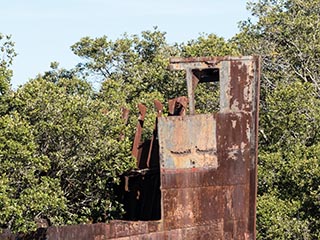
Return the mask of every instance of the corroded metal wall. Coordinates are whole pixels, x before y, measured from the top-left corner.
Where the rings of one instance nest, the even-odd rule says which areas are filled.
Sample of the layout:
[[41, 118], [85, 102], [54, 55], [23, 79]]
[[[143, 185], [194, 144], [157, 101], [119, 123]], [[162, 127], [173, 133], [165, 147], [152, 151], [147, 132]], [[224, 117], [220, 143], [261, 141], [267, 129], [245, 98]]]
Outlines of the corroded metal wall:
[[[187, 82], [189, 107], [189, 115], [162, 117], [158, 117], [158, 130], [160, 161], [161, 221], [114, 221], [108, 224], [94, 224], [60, 227], [50, 227], [47, 231], [47, 240], [83, 239], [87, 240], [118, 239], [126, 240], [141, 239], [176, 239], [191, 240], [199, 239], [230, 240], [254, 240], [256, 236], [255, 229], [257, 174], [257, 140], [258, 118], [260, 62], [259, 57], [214, 57], [212, 58], [175, 58], [170, 60], [170, 69], [175, 70], [185, 70]], [[208, 76], [220, 82], [220, 110], [216, 113], [196, 115], [194, 92], [196, 85], [209, 79], [202, 80]]]
[[[198, 234], [203, 233], [210, 239], [255, 239], [255, 229], [257, 150], [257, 134], [259, 78], [259, 59], [255, 57], [248, 57], [236, 58], [227, 57], [223, 58], [206, 58], [172, 59], [170, 67], [174, 70], [186, 69], [187, 75], [190, 108], [194, 106], [194, 90], [199, 80], [192, 75], [188, 77], [188, 73], [192, 74], [192, 69], [218, 69], [220, 73], [220, 111], [212, 114], [190, 115], [182, 117], [169, 117], [159, 119], [159, 136], [161, 169], [162, 213], [165, 230], [188, 228]], [[201, 232], [201, 228], [207, 228], [211, 231]]]

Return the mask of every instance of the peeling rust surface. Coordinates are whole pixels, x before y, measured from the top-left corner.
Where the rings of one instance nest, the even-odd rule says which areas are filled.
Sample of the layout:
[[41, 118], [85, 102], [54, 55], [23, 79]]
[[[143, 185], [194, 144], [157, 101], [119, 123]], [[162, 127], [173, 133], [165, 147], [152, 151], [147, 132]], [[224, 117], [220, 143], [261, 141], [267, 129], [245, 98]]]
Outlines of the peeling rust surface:
[[158, 123], [159, 129], [159, 135], [161, 148], [160, 152], [162, 161], [161, 162], [163, 169], [204, 168], [217, 168], [217, 151], [215, 133], [216, 128], [213, 114], [209, 114], [204, 116], [197, 115], [180, 117], [176, 117], [160, 118]]
[[[162, 211], [165, 229], [181, 229], [204, 226], [215, 226], [219, 234], [213, 239], [255, 239], [256, 178], [257, 156], [257, 140], [259, 72], [259, 57], [244, 57], [240, 58], [226, 57], [217, 57], [213, 58], [205, 58], [171, 59], [170, 69], [175, 70], [186, 70], [190, 116], [172, 118], [170, 117], [159, 119], [159, 136], [161, 169]], [[194, 92], [197, 85], [203, 69], [218, 69], [220, 86], [220, 111], [212, 114], [195, 115]], [[194, 239], [201, 239], [200, 235]]]

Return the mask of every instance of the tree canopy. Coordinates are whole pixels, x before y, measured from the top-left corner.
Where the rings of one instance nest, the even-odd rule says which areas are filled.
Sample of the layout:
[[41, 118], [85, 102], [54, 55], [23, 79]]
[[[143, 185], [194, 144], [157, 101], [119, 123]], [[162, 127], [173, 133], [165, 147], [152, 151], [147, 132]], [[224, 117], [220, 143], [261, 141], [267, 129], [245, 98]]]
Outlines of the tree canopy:
[[320, 47], [319, 42], [320, 4], [319, 0], [278, 0], [274, 1], [264, 0], [249, 3], [249, 8], [257, 21], [245, 21], [241, 23], [241, 31], [232, 40], [238, 45], [242, 54], [258, 54], [262, 56], [263, 73], [261, 83], [260, 137], [259, 141], [260, 151], [259, 155], [258, 192], [258, 239], [320, 239], [319, 204], [320, 195], [319, 178], [319, 134], [319, 53]]
[[[254, 18], [240, 22], [239, 31], [230, 41], [213, 34], [204, 34], [185, 43], [167, 44], [166, 33], [156, 28], [134, 35], [125, 34], [113, 41], [106, 36], [93, 38], [84, 37], [71, 46], [72, 51], [83, 60], [73, 69], [59, 68], [58, 63], [52, 63], [50, 71], [41, 74], [14, 91], [9, 87], [12, 74], [10, 67], [16, 54], [10, 36], [0, 35], [1, 56], [0, 61], [0, 227], [10, 229], [15, 232], [26, 232], [36, 227], [36, 219], [45, 218], [53, 224], [65, 224], [104, 221], [119, 217], [124, 212], [114, 196], [114, 186], [118, 183], [120, 174], [134, 167], [130, 152], [136, 118], [130, 118], [126, 125], [121, 118], [121, 107], [129, 108], [132, 116], [138, 114], [137, 103], [145, 103], [151, 110], [154, 98], [164, 102], [168, 99], [187, 94], [183, 73], [169, 71], [167, 67], [169, 58], [173, 56], [187, 57], [235, 55], [262, 55], [262, 66], [259, 147], [258, 199], [257, 220], [258, 239], [320, 239], [320, 157], [320, 79], [319, 64], [320, 44], [318, 40], [320, 36], [320, 0], [257, 0], [247, 4]], [[209, 84], [197, 87], [196, 101], [198, 112], [211, 112], [217, 109], [218, 86]], [[145, 121], [146, 137], [151, 135], [154, 123], [151, 111]], [[94, 89], [91, 84], [92, 80], [100, 83], [99, 89]], [[125, 132], [125, 138], [119, 138]]]

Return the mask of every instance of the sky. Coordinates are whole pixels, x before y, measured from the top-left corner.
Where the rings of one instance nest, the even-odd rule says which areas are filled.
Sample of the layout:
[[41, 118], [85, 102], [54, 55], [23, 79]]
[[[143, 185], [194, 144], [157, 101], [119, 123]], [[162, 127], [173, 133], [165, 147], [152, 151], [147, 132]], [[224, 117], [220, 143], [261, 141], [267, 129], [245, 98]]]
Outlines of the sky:
[[246, 0], [114, 0], [10, 0], [1, 2], [0, 15], [0, 33], [12, 35], [12, 39], [15, 43], [15, 49], [18, 54], [14, 61], [12, 68], [14, 74], [11, 86], [15, 89], [40, 73], [49, 70], [51, 62], [56, 61], [60, 63], [60, 67], [70, 69], [82, 60], [71, 52], [70, 46], [86, 36], [94, 38], [105, 35], [110, 39], [114, 40], [121, 37], [124, 33], [133, 34], [138, 34], [146, 30], [152, 30], [155, 25], [161, 31], [166, 32], [167, 42], [172, 43], [176, 42], [180, 43], [195, 39], [202, 33], [213, 33], [226, 39], [232, 38], [238, 31], [238, 22], [249, 18], [250, 14], [246, 9]]

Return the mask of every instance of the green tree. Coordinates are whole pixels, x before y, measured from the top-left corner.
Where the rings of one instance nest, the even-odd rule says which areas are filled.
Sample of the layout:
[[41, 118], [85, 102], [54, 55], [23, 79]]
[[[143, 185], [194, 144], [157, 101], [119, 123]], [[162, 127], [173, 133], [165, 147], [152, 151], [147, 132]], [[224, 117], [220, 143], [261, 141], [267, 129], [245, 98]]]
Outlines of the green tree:
[[[185, 86], [183, 77], [179, 77], [179, 73], [175, 72], [171, 72], [167, 70], [170, 56], [178, 55], [177, 47], [169, 45], [166, 41], [164, 33], [155, 28], [153, 31], [145, 31], [138, 35], [129, 36], [125, 33], [121, 38], [111, 41], [105, 36], [93, 39], [88, 37], [83, 38], [72, 46], [72, 49], [76, 55], [82, 57], [85, 61], [79, 64], [79, 68], [84, 73], [88, 74], [89, 79], [94, 78], [102, 82], [99, 97], [103, 101], [111, 108], [119, 110], [123, 107], [130, 109], [130, 115], [133, 116], [137, 115], [137, 107], [138, 103], [143, 103], [147, 106], [148, 110], [147, 118], [145, 120], [146, 137], [150, 136], [154, 123], [153, 99], [157, 99], [163, 102], [168, 99], [185, 94]], [[134, 136], [134, 130], [137, 119], [133, 117], [129, 119], [129, 136]]]
[[52, 63], [52, 69], [25, 84], [16, 91], [10, 93], [10, 101], [7, 109], [0, 118], [0, 227], [9, 229], [15, 232], [26, 232], [35, 229], [37, 220], [46, 219], [53, 224], [66, 224], [104, 221], [118, 217], [122, 214], [121, 204], [117, 202], [114, 192], [114, 187], [119, 181], [119, 176], [134, 165], [130, 153], [131, 142], [126, 138], [120, 140], [120, 135], [128, 130], [121, 119], [120, 109], [116, 109], [99, 99], [89, 83], [78, 78], [76, 70], [59, 69], [57, 63]]
[[319, 146], [319, 81], [319, 54], [320, 49], [318, 28], [320, 21], [320, 2], [316, 0], [303, 1], [299, 0], [260, 0], [252, 2], [248, 5], [255, 19], [254, 21], [249, 20], [241, 23], [241, 31], [233, 40], [238, 46], [242, 54], [260, 54], [262, 58], [261, 100], [260, 125], [259, 183], [258, 214], [258, 239], [319, 239], [320, 222], [319, 217], [319, 165], [320, 161], [318, 152]]
[[[99, 97], [110, 106], [119, 109], [124, 106], [131, 110], [131, 115], [137, 114], [136, 106], [140, 102], [146, 104], [149, 110], [153, 109], [152, 105], [154, 98], [164, 102], [171, 98], [187, 95], [186, 88], [185, 77], [183, 71], [173, 72], [167, 69], [170, 57], [185, 57], [230, 55], [239, 54], [236, 45], [229, 43], [213, 34], [207, 35], [203, 34], [198, 39], [190, 41], [186, 43], [169, 45], [166, 41], [164, 33], [155, 28], [153, 31], [144, 31], [139, 35], [128, 36], [124, 33], [123, 37], [114, 41], [108, 40], [106, 36], [100, 38], [92, 39], [88, 37], [82, 39], [71, 47], [74, 53], [84, 59], [84, 62], [79, 64], [79, 69], [93, 78], [98, 78], [102, 83]], [[218, 102], [217, 98], [218, 94], [217, 84], [211, 83], [204, 85], [199, 85], [196, 94], [197, 109], [201, 112], [209, 112], [217, 109]], [[152, 130], [154, 116], [149, 112], [145, 125], [146, 129]], [[133, 130], [137, 120], [133, 118], [130, 123], [131, 129], [131, 136], [133, 136]], [[146, 136], [150, 136], [150, 130]]]
[[11, 39], [11, 35], [4, 35], [0, 33], [0, 54], [1, 52], [0, 59], [0, 96], [1, 96], [8, 92], [10, 88], [10, 80], [12, 76], [12, 72], [9, 68], [12, 64], [13, 59], [16, 55], [16, 53], [14, 49], [14, 43]]
[[13, 110], [14, 100], [14, 93], [11, 89], [10, 82], [12, 75], [12, 70], [10, 69], [13, 59], [16, 55], [11, 37], [0, 34], [1, 49], [0, 70], [0, 172], [0, 224], [1, 228], [8, 228], [14, 231], [21, 231], [23, 232], [36, 227], [36, 220], [45, 217], [50, 218], [53, 223], [61, 223], [58, 212], [65, 207], [65, 200], [61, 194], [61, 190], [57, 181], [39, 174], [42, 171], [46, 171], [49, 167], [49, 159], [37, 151], [37, 145], [33, 133], [33, 129], [29, 122], [23, 119], [18, 111]]
[[52, 72], [29, 82], [17, 91], [15, 98], [17, 110], [32, 127], [37, 147], [36, 151], [50, 160], [48, 169], [41, 171], [41, 175], [58, 181], [64, 197], [67, 201], [66, 208], [59, 213], [65, 223], [71, 223], [104, 221], [113, 218], [121, 213], [121, 207], [114, 198], [113, 187], [119, 180], [120, 174], [132, 167], [132, 161], [130, 155], [130, 142], [126, 139], [120, 141], [120, 133], [126, 130], [121, 120], [120, 111], [112, 109], [100, 100], [95, 98], [95, 94], [89, 84], [74, 77], [56, 79], [56, 73]]
[[[319, 117], [320, 103], [319, 99], [314, 92], [314, 86], [310, 83], [302, 83], [298, 81], [288, 84], [283, 83], [277, 85], [273, 92], [266, 96], [266, 104], [267, 112], [262, 115], [260, 119], [260, 123], [262, 127], [261, 133], [259, 161], [259, 190], [258, 227], [260, 239], [316, 239], [319, 238], [319, 226], [320, 222], [317, 216], [320, 214], [319, 208], [320, 190], [319, 186], [320, 180], [319, 153], [320, 141], [318, 133], [320, 129], [320, 115]], [[278, 218], [273, 217], [274, 211], [273, 209], [277, 209]], [[281, 203], [288, 205], [287, 207], [281, 210]], [[289, 226], [295, 226], [295, 228], [288, 228], [282, 227], [286, 224]], [[269, 197], [273, 200], [268, 204], [265, 203]], [[277, 198], [280, 204], [275, 203]], [[272, 218], [274, 221], [267, 221]], [[273, 234], [277, 234], [277, 238]]]
[[[87, 37], [83, 38], [72, 46], [72, 49], [75, 54], [83, 58], [85, 62], [79, 64], [79, 68], [84, 72], [91, 73], [92, 77], [97, 76], [99, 81], [103, 81], [102, 88], [102, 93], [111, 83], [111, 86], [115, 85], [114, 81], [116, 81], [118, 86], [123, 88], [119, 92], [125, 92], [126, 95], [123, 103], [127, 103], [138, 97], [143, 92], [154, 92], [165, 93], [167, 97], [173, 97], [181, 89], [175, 89], [171, 82], [173, 74], [166, 70], [169, 62], [169, 58], [178, 54], [177, 49], [173, 46], [168, 45], [165, 38], [165, 33], [155, 28], [154, 31], [145, 31], [141, 33], [141, 36], [137, 35], [129, 36], [125, 33], [122, 38], [111, 41], [105, 36], [94, 39]], [[162, 81], [158, 81], [160, 78]]]
[[10, 93], [11, 87], [10, 83], [12, 75], [13, 74], [11, 69], [9, 68], [12, 64], [13, 60], [16, 55], [16, 53], [14, 49], [14, 43], [11, 39], [11, 36], [0, 33], [0, 116], [5, 113], [8, 109], [8, 105], [10, 100]]
[[297, 0], [277, 0], [273, 1], [265, 0], [258, 1], [250, 2], [248, 6], [257, 22], [248, 20], [241, 23], [241, 31], [236, 37], [238, 43], [242, 54], [261, 54], [263, 57], [263, 79], [262, 83], [272, 87], [276, 81], [287, 82], [299, 80], [306, 82], [312, 82], [319, 92], [319, 64], [320, 44], [318, 40], [320, 36], [319, 31], [315, 30], [320, 27], [320, 23], [319, 19], [320, 9], [318, 0], [309, 0], [305, 1]]
[[36, 149], [37, 147], [32, 131], [32, 127], [16, 112], [12, 112], [0, 118], [0, 186], [0, 224], [2, 228], [8, 228], [14, 231], [20, 231], [24, 232], [36, 227], [36, 220], [44, 217], [50, 218], [53, 223], [62, 223], [60, 218], [58, 212], [65, 208], [66, 201], [62, 194], [59, 184], [56, 180], [49, 177], [43, 176], [40, 173], [49, 169], [50, 165], [49, 159], [45, 156], [38, 153]]

